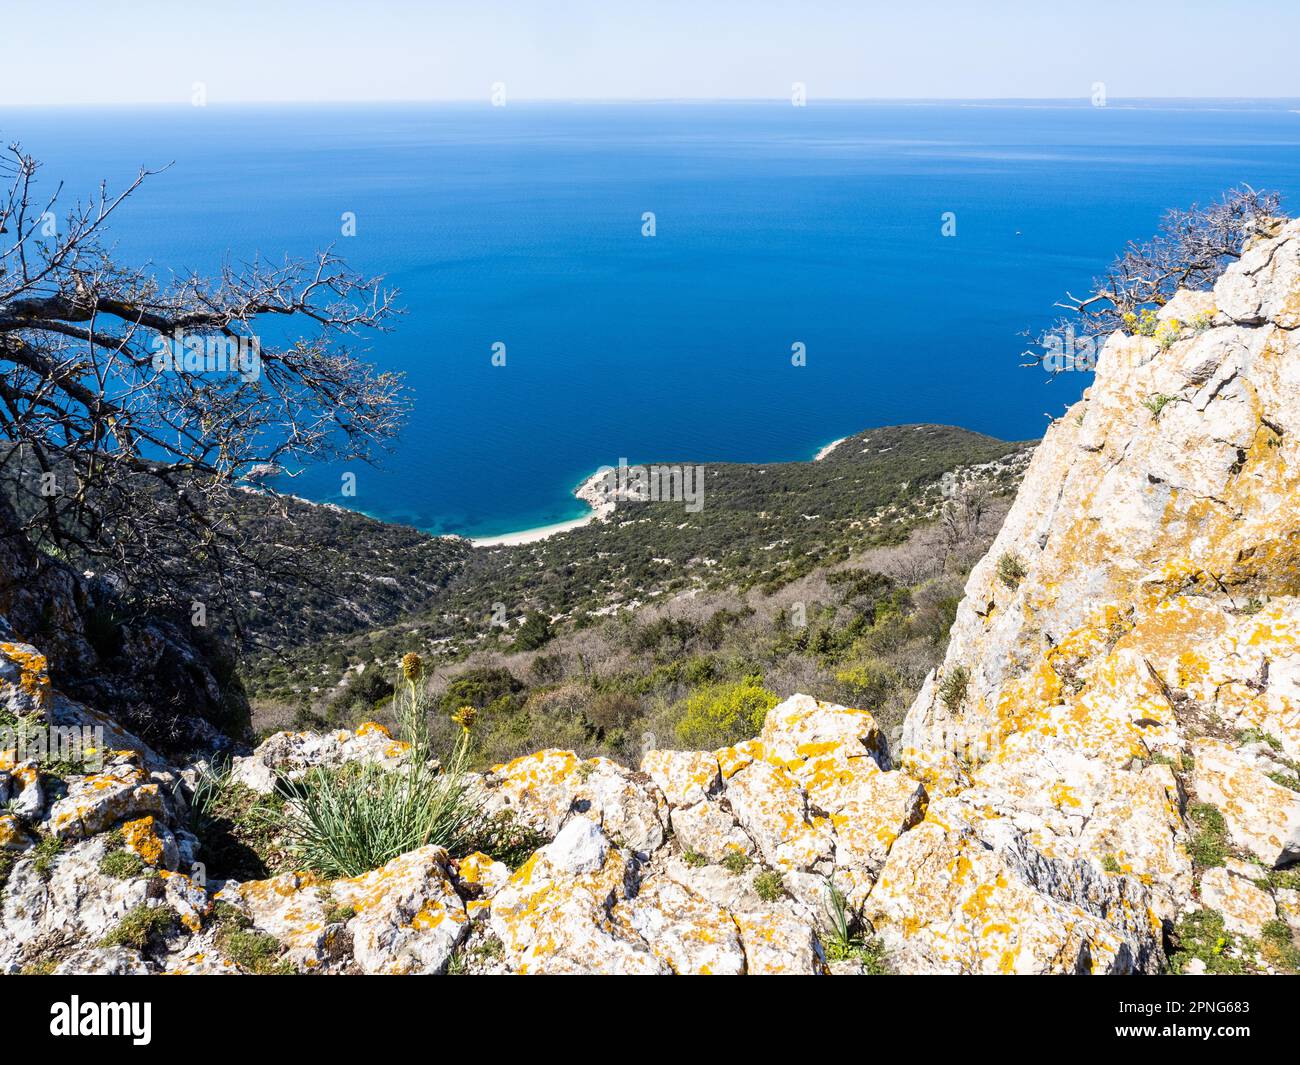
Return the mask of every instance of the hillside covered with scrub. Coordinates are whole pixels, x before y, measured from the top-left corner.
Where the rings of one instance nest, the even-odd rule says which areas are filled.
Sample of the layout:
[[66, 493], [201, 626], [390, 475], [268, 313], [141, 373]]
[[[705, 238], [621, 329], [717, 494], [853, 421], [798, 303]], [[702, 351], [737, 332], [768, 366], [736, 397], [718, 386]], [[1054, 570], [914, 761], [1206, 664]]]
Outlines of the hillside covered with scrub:
[[606, 519], [530, 545], [471, 549], [423, 607], [382, 628], [365, 627], [257, 658], [249, 679], [260, 730], [289, 723], [348, 725], [385, 714], [397, 658], [415, 648], [431, 662], [434, 692], [447, 704], [471, 703], [481, 710], [485, 757], [507, 756], [546, 742], [634, 760], [647, 732], [705, 743], [739, 738], [751, 724], [736, 710], [808, 687], [890, 707], [896, 723], [942, 648], [966, 572], [989, 540], [1029, 457], [1029, 448], [944, 426], [904, 426], [870, 430], [848, 438], [818, 462], [706, 465], [703, 511], [688, 514], [678, 502], [620, 502]]

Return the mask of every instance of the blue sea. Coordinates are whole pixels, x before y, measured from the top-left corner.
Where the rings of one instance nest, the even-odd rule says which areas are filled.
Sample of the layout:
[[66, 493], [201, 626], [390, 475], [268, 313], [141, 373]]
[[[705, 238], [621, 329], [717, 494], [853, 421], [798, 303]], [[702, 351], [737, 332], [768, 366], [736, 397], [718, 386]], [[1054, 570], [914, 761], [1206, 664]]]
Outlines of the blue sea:
[[[213, 269], [224, 259], [307, 254], [331, 244], [359, 271], [386, 274], [406, 311], [394, 331], [364, 341], [371, 361], [406, 373], [416, 408], [399, 444], [378, 469], [359, 468], [356, 497], [340, 497], [340, 468], [311, 468], [284, 489], [432, 531], [485, 536], [572, 519], [587, 509], [570, 492], [595, 467], [627, 460], [774, 461], [810, 458], [824, 443], [870, 426], [918, 421], [952, 423], [1006, 438], [1032, 438], [1087, 386], [1086, 375], [1047, 376], [1020, 366], [1025, 332], [1048, 324], [1064, 291], [1082, 289], [1130, 239], [1151, 235], [1164, 209], [1209, 199], [1238, 182], [1279, 189], [1300, 208], [1300, 101], [1114, 101], [1105, 109], [1065, 103], [753, 103], [550, 104], [57, 110], [0, 108], [0, 134], [44, 160], [44, 183], [86, 197], [103, 180], [119, 188], [142, 166], [174, 165], [145, 184], [118, 216], [111, 234], [122, 258], [166, 270]], [[342, 213], [355, 212], [356, 236], [340, 236]], [[955, 214], [956, 236], [942, 236], [944, 212]], [[794, 344], [804, 344], [806, 366], [790, 364]], [[643, 236], [644, 213], [654, 212], [655, 236]], [[490, 360], [496, 343], [505, 344], [506, 366]]]

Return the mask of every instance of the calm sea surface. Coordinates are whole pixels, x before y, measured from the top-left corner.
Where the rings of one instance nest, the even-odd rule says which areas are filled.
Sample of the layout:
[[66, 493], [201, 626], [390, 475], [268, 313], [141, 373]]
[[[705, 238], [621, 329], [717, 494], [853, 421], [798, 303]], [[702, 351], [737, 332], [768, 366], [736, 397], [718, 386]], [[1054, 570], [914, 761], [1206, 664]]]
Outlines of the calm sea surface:
[[[680, 459], [773, 461], [808, 458], [825, 442], [873, 425], [920, 421], [953, 423], [1007, 438], [1035, 437], [1088, 383], [1077, 373], [1052, 381], [1019, 365], [1024, 329], [1044, 326], [1065, 289], [1080, 290], [1129, 239], [1150, 235], [1163, 209], [1213, 197], [1238, 181], [1281, 189], [1294, 213], [1300, 201], [1300, 102], [1090, 106], [813, 103], [800, 109], [786, 103], [421, 105], [342, 108], [206, 108], [73, 111], [0, 109], [0, 138], [18, 140], [76, 195], [127, 182], [139, 165], [175, 164], [137, 193], [111, 231], [123, 257], [165, 269], [213, 268], [226, 256], [306, 254], [332, 243], [360, 271], [386, 274], [407, 311], [394, 332], [365, 341], [373, 362], [406, 372], [417, 406], [399, 445], [378, 470], [360, 469], [355, 498], [340, 499], [340, 469], [314, 468], [284, 488], [432, 530], [484, 536], [573, 518], [586, 510], [569, 492], [600, 464]], [[340, 236], [342, 213], [356, 213], [356, 237]], [[956, 237], [941, 236], [943, 213], [956, 213]], [[793, 344], [805, 345], [807, 366], [791, 366]], [[506, 367], [490, 364], [495, 343], [505, 344]], [[643, 213], [654, 212], [656, 236], [643, 237]]]

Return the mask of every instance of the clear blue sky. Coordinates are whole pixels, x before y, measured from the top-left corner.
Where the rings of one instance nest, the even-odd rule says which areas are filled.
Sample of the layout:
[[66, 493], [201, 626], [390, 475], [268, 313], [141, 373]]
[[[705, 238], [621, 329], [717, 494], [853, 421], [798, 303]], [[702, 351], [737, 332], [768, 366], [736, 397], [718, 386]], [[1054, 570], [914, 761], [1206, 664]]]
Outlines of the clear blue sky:
[[807, 83], [809, 98], [894, 97], [1087, 97], [1094, 82], [1104, 82], [1108, 96], [1300, 96], [1295, 49], [1300, 38], [1300, 3], [1295, 0], [1096, 0], [1069, 4], [1047, 0], [971, 0], [967, 2], [808, 0], [466, 0], [456, 3], [413, 0], [5, 0], [6, 47], [0, 105], [189, 101], [193, 82], [205, 82], [210, 102], [450, 99], [486, 99], [494, 82], [505, 82], [510, 99], [740, 98], [789, 96], [791, 81]]

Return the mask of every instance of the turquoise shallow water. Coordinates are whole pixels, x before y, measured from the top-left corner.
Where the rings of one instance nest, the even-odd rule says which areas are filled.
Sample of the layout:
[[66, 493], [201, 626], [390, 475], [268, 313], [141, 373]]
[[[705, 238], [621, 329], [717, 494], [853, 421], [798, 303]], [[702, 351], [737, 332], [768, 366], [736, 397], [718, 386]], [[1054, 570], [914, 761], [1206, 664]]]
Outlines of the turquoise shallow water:
[[[585, 512], [570, 490], [595, 467], [619, 462], [807, 459], [824, 443], [875, 424], [950, 422], [1008, 438], [1032, 437], [1087, 385], [1082, 374], [1053, 380], [1019, 366], [1023, 329], [1044, 326], [1065, 289], [1082, 287], [1128, 239], [1151, 234], [1163, 209], [1209, 198], [1239, 181], [1300, 193], [1300, 103], [1064, 106], [751, 102], [734, 104], [553, 104], [65, 111], [0, 109], [0, 132], [46, 161], [46, 173], [84, 196], [102, 177], [119, 186], [141, 164], [175, 163], [138, 193], [112, 230], [124, 257], [168, 267], [212, 267], [226, 255], [306, 253], [333, 242], [358, 270], [387, 273], [407, 311], [394, 332], [367, 341], [372, 360], [407, 372], [418, 406], [399, 446], [379, 470], [360, 470], [356, 498], [339, 498], [339, 469], [310, 469], [289, 490], [432, 530], [483, 536], [566, 520]], [[357, 236], [339, 237], [342, 212], [356, 212]], [[941, 215], [956, 213], [957, 236], [941, 236]], [[792, 344], [806, 345], [807, 366], [791, 366]], [[490, 365], [494, 343], [506, 344], [506, 367]], [[641, 236], [645, 211], [655, 212], [656, 236]]]

